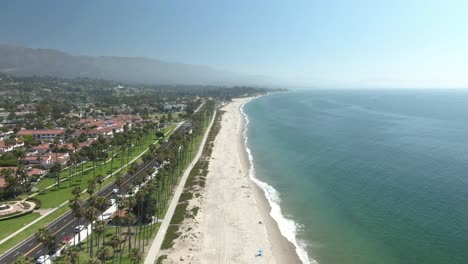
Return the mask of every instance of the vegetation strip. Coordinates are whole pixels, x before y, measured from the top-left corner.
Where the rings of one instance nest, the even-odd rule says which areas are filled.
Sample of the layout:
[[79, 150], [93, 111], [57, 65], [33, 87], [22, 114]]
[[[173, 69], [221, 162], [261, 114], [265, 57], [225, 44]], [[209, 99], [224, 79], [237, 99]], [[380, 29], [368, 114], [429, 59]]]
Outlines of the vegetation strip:
[[181, 234], [179, 228], [185, 218], [191, 218], [196, 217], [199, 209], [197, 206], [188, 210], [189, 201], [195, 196], [200, 193], [205, 184], [206, 178], [208, 171], [209, 160], [211, 156], [214, 145], [214, 141], [221, 127], [221, 123], [223, 111], [218, 110], [215, 121], [212, 128], [209, 133], [208, 138], [203, 149], [203, 153], [201, 158], [197, 162], [191, 171], [185, 185], [184, 191], [180, 197], [179, 202], [163, 242], [161, 249], [168, 249], [172, 248], [176, 240]]

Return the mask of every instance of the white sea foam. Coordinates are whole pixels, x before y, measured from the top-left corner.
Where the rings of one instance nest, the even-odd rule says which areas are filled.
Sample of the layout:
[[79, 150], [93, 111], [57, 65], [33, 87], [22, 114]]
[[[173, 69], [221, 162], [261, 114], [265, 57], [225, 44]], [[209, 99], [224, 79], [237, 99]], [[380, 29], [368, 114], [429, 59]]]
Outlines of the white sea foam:
[[248, 146], [248, 138], [247, 133], [249, 121], [248, 117], [245, 113], [243, 108], [246, 104], [260, 97], [256, 97], [247, 101], [241, 105], [240, 110], [243, 115], [245, 119], [245, 127], [243, 132], [245, 141], [246, 152], [247, 152], [250, 164], [249, 172], [249, 176], [252, 181], [263, 190], [266, 197], [270, 205], [271, 209], [270, 214], [274, 220], [278, 223], [279, 228], [282, 235], [295, 246], [296, 252], [303, 264], [307, 264], [318, 263], [316, 260], [310, 259], [305, 249], [305, 245], [297, 239], [297, 232], [300, 227], [297, 223], [292, 220], [287, 218], [282, 214], [280, 205], [280, 196], [278, 192], [271, 186], [265, 182], [261, 181], [255, 177], [255, 172], [254, 168], [253, 157], [250, 150]]

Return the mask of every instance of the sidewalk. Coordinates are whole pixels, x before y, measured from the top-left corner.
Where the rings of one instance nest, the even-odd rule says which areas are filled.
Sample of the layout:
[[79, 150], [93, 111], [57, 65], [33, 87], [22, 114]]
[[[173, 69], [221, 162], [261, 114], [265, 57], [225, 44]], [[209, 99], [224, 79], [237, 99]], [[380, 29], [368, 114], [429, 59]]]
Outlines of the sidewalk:
[[[10, 239], [41, 220], [55, 211], [62, 207], [67, 205], [68, 204], [68, 200], [66, 201], [55, 208], [42, 215], [38, 218], [24, 226], [8, 236], [1, 240], [0, 239], [0, 244], [4, 243]], [[146, 149], [146, 150], [142, 152], [137, 156], [129, 162], [122, 167], [113, 172], [113, 174], [117, 173], [118, 172], [122, 169], [128, 166], [147, 152], [149, 148]], [[171, 134], [185, 122], [183, 121], [184, 122], [180, 122], [178, 126], [168, 133], [170, 133]], [[109, 174], [103, 179], [105, 180], [112, 176]], [[81, 192], [85, 194], [86, 190], [86, 189]], [[3, 254], [5, 254], [9, 251], [7, 251]], [[155, 143], [157, 142], [156, 140]]]
[[206, 131], [197, 153], [195, 157], [188, 167], [185, 171], [179, 185], [178, 185], [164, 219], [149, 250], [146, 258], [144, 264], [154, 264], [158, 255], [160, 249], [165, 237], [168, 228], [183, 190], [188, 177], [192, 169], [201, 156], [209, 133], [214, 122], [216, 115], [216, 111], [212, 119], [210, 124]]

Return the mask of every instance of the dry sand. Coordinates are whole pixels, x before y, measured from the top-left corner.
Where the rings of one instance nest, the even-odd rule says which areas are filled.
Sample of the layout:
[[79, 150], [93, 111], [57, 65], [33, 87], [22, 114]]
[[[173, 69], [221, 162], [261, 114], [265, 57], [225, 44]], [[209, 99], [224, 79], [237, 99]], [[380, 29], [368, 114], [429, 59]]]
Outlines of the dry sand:
[[[243, 136], [244, 124], [244, 118], [239, 108], [247, 99], [237, 99], [222, 108], [227, 112], [223, 115], [221, 129], [215, 140], [207, 177], [206, 186], [199, 197], [191, 200], [189, 207], [199, 206], [200, 210], [196, 218], [184, 220], [181, 230], [183, 235], [177, 239], [172, 249], [163, 251], [159, 255], [168, 255], [168, 259], [163, 263], [198, 263], [202, 264], [211, 263], [301, 263], [295, 252], [294, 246], [281, 235], [277, 224], [269, 215], [270, 207], [262, 191], [250, 180], [248, 175], [249, 165], [245, 149]], [[259, 249], [263, 250], [263, 257], [254, 257]]]

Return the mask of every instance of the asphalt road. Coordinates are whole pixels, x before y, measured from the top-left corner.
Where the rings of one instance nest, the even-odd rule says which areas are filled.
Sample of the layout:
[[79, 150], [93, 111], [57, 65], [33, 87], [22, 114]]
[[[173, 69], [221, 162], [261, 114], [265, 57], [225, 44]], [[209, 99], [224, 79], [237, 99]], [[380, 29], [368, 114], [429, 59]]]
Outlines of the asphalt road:
[[[33, 235], [28, 238], [11, 249], [4, 254], [0, 256], [0, 264], [11, 264], [18, 258], [22, 256], [27, 256], [35, 259], [42, 255], [48, 254], [47, 249], [42, 244], [37, 241], [36, 237]], [[78, 223], [71, 210], [65, 214], [52, 222], [47, 227], [56, 237], [56, 248], [60, 247], [60, 243], [66, 238], [71, 238], [75, 235], [74, 230]], [[155, 159], [147, 163], [140, 163], [139, 168], [135, 174], [131, 175], [127, 174], [123, 175], [125, 181], [121, 188], [120, 192], [122, 193], [138, 176], [148, 168], [156, 164]], [[116, 198], [116, 194], [112, 194], [112, 190], [117, 187], [113, 182], [96, 193], [97, 196], [103, 196], [109, 199]], [[171, 142], [169, 141], [159, 147], [162, 148], [167, 148], [171, 146]], [[90, 223], [83, 218], [79, 224], [87, 226]], [[184, 122], [173, 131], [180, 129], [185, 129]], [[89, 205], [87, 199], [83, 204], [86, 209]], [[203, 102], [195, 112], [200, 110], [204, 103]]]
[[[11, 249], [1, 256], [0, 257], [0, 264], [11, 264], [18, 258], [22, 256], [27, 256], [33, 258], [38, 258], [39, 256], [48, 254], [47, 249], [42, 244], [38, 242], [35, 236], [33, 235]], [[56, 244], [59, 248], [60, 242], [67, 238], [71, 238], [75, 235], [74, 230], [78, 223], [71, 210], [69, 212], [57, 219], [46, 227], [56, 236]], [[135, 174], [131, 175], [127, 174], [123, 177], [125, 181], [121, 188], [120, 193], [124, 193], [128, 186], [143, 172], [148, 168], [154, 165], [156, 161], [154, 160], [147, 163], [140, 163], [139, 168]], [[96, 193], [97, 196], [103, 196], [109, 199], [116, 198], [116, 194], [112, 194], [112, 190], [117, 187], [113, 182]], [[86, 226], [90, 223], [83, 218], [80, 223]], [[86, 208], [89, 206], [88, 199], [82, 204]], [[167, 147], [171, 143], [165, 143], [163, 147]]]

